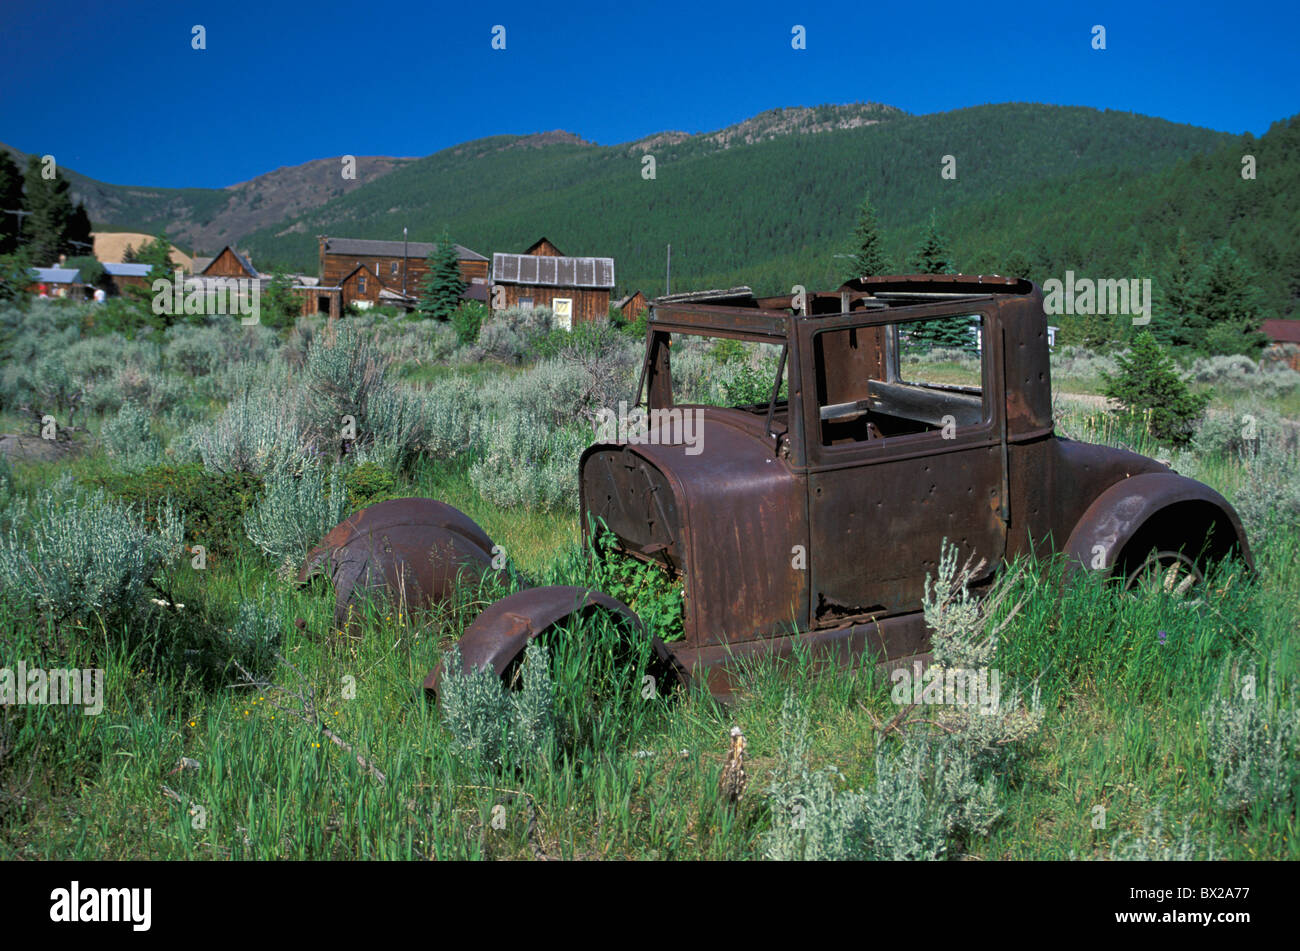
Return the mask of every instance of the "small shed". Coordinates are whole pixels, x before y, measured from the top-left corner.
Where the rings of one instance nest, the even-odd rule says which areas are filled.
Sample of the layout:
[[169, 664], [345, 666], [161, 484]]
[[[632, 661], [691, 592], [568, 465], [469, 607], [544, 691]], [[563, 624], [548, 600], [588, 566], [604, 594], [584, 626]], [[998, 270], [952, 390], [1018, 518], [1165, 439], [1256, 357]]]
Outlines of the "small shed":
[[494, 309], [548, 307], [554, 312], [558, 323], [569, 330], [576, 321], [594, 321], [608, 316], [611, 291], [615, 284], [613, 258], [552, 256], [546, 255], [494, 253], [492, 265], [492, 285], [501, 292], [493, 294]]
[[131, 263], [103, 262], [103, 267], [105, 275], [106, 289], [111, 296], [124, 296], [126, 286], [132, 286], [146, 288], [150, 287], [148, 277], [151, 268], [149, 264]]
[[1269, 360], [1284, 363], [1294, 370], [1300, 371], [1300, 319], [1270, 319], [1263, 322], [1261, 330], [1269, 340], [1265, 350], [1264, 357]]
[[631, 323], [636, 321], [638, 317], [648, 311], [648, 300], [641, 291], [637, 290], [617, 301], [611, 306], [618, 311], [625, 322]]
[[81, 281], [80, 269], [71, 268], [48, 267], [29, 268], [32, 281], [26, 289], [35, 294], [68, 299], [84, 299], [86, 295], [85, 285]]

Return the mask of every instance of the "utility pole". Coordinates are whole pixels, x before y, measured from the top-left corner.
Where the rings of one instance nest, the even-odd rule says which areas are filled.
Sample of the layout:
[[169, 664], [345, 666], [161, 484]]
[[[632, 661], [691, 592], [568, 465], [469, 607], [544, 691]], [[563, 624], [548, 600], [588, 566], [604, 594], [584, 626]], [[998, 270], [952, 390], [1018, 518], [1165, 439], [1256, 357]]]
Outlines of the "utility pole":
[[404, 297], [406, 296], [407, 280], [407, 269], [408, 243], [407, 238], [408, 230], [405, 225], [403, 229], [404, 241], [404, 251], [402, 267], [402, 293]]
[[667, 244], [666, 286], [665, 296], [671, 295], [671, 244]]

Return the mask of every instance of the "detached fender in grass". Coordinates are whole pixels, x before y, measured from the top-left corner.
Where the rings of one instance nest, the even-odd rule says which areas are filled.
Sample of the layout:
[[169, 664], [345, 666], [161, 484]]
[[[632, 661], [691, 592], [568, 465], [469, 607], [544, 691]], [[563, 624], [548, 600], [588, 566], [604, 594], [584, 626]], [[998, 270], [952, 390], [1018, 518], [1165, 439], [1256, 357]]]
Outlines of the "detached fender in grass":
[[1087, 568], [1109, 572], [1122, 567], [1125, 556], [1143, 558], [1152, 547], [1176, 550], [1186, 548], [1189, 555], [1199, 557], [1208, 537], [1208, 547], [1203, 554], [1214, 560], [1237, 552], [1251, 570], [1254, 566], [1244, 528], [1235, 510], [1223, 496], [1209, 486], [1173, 472], [1152, 472], [1131, 476], [1111, 486], [1092, 502], [1072, 531], [1065, 549], [1074, 571]]
[[448, 504], [428, 498], [406, 498], [380, 502], [357, 511], [333, 528], [308, 556], [297, 577], [300, 584], [322, 571], [328, 575], [336, 591], [335, 627], [342, 630], [349, 621], [349, 610], [364, 592], [382, 592], [394, 605], [412, 608], [440, 604], [451, 598], [457, 584], [477, 583], [492, 571], [493, 542], [480, 526], [463, 513]]
[[[644, 638], [648, 634], [640, 618], [623, 603], [594, 589], [580, 586], [547, 586], [527, 589], [508, 596], [492, 604], [467, 627], [459, 641], [463, 672], [469, 673], [488, 664], [498, 676], [505, 676], [512, 664], [522, 656], [529, 640], [564, 622], [599, 612], [609, 613], [633, 638]], [[435, 696], [445, 667], [444, 662], [438, 664], [424, 680], [424, 688]], [[665, 644], [657, 636], [650, 638], [656, 660], [672, 666], [671, 654]]]

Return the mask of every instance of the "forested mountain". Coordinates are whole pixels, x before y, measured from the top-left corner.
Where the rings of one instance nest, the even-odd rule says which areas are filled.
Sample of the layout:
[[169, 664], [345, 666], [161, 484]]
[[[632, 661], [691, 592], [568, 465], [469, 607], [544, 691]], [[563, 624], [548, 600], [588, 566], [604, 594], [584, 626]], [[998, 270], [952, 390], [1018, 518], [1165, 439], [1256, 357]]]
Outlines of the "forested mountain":
[[[620, 288], [663, 292], [665, 245], [672, 243], [674, 289], [741, 282], [772, 291], [796, 282], [820, 286], [843, 276], [842, 254], [862, 192], [871, 188], [887, 238], [900, 257], [934, 208], [944, 222], [959, 208], [1040, 184], [1098, 172], [1130, 178], [1224, 146], [1232, 136], [1128, 113], [1026, 104], [1003, 104], [914, 117], [878, 106], [855, 107], [873, 123], [844, 128], [854, 114], [804, 109], [799, 122], [830, 126], [817, 134], [797, 134], [799, 121], [772, 137], [666, 134], [615, 148], [559, 143], [541, 148], [517, 148], [520, 137], [501, 136], [470, 143], [421, 159], [288, 222], [250, 234], [243, 243], [262, 260], [276, 258], [299, 268], [313, 268], [317, 233], [394, 238], [408, 224], [412, 239], [429, 240], [445, 225], [457, 241], [482, 252], [521, 250], [543, 233], [569, 253], [614, 256]], [[756, 130], [781, 128], [778, 111], [750, 120]], [[946, 180], [939, 175], [945, 154], [956, 160], [956, 179]], [[654, 179], [644, 177], [646, 155], [655, 158]]]

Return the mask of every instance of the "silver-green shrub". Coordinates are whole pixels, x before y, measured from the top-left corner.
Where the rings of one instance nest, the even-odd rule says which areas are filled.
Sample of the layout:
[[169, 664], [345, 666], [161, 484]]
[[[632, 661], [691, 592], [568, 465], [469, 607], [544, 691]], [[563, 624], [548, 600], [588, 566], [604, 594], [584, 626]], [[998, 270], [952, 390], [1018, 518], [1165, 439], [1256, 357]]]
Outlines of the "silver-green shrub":
[[1300, 456], [1278, 434], [1261, 434], [1256, 446], [1243, 449], [1239, 456], [1243, 468], [1242, 479], [1232, 501], [1251, 539], [1261, 539], [1278, 530], [1288, 530], [1300, 523]]
[[1165, 862], [1172, 861], [1212, 861], [1218, 858], [1213, 840], [1203, 846], [1189, 824], [1184, 821], [1179, 837], [1168, 839], [1161, 808], [1157, 806], [1144, 816], [1140, 833], [1124, 833], [1115, 838], [1111, 846], [1111, 859], [1117, 861]]
[[538, 342], [554, 328], [554, 318], [549, 308], [540, 307], [528, 309], [512, 308], [497, 312], [482, 325], [476, 344], [463, 350], [464, 357], [473, 360], [487, 358], [507, 363], [518, 364], [534, 353]]
[[1292, 393], [1300, 383], [1300, 374], [1284, 365], [1263, 365], [1243, 355], [1218, 356], [1195, 359], [1190, 370], [1193, 380], [1226, 389], [1247, 390], [1267, 398], [1274, 398]]
[[782, 704], [777, 762], [767, 791], [771, 817], [770, 829], [761, 838], [765, 858], [780, 861], [854, 860], [866, 858], [866, 803], [864, 795], [840, 788], [844, 777], [834, 766], [812, 771], [809, 759], [810, 747], [807, 712], [792, 692], [787, 692]]
[[554, 686], [550, 673], [548, 654], [544, 646], [534, 640], [525, 648], [521, 690], [509, 692], [488, 664], [464, 674], [459, 645], [454, 645], [446, 660], [446, 671], [440, 684], [439, 699], [443, 722], [451, 735], [454, 751], [459, 755], [476, 757], [484, 763], [497, 767], [522, 764], [538, 756], [549, 756], [553, 749], [555, 735]]
[[122, 468], [132, 470], [146, 467], [159, 461], [162, 455], [162, 445], [152, 431], [150, 414], [133, 402], [127, 402], [115, 416], [105, 420], [101, 430], [101, 438], [106, 454]]
[[936, 769], [942, 769], [942, 760], [934, 755], [926, 741], [913, 739], [892, 755], [882, 750], [877, 753], [875, 764], [875, 781], [862, 797], [864, 829], [870, 844], [870, 857], [885, 860], [931, 861], [943, 857], [948, 847], [948, 820], [944, 806], [928, 788], [941, 780], [931, 779]]
[[513, 414], [487, 422], [484, 427], [482, 457], [470, 469], [471, 480], [487, 500], [506, 508], [520, 507], [571, 510], [576, 509], [577, 468], [581, 454], [591, 442], [592, 432], [584, 427], [566, 427], [550, 431], [543, 422], [522, 414]]
[[347, 508], [346, 491], [341, 470], [338, 466], [328, 467], [318, 459], [307, 459], [296, 470], [284, 467], [273, 470], [267, 478], [265, 493], [256, 506], [246, 513], [244, 525], [248, 538], [286, 573], [296, 568], [308, 551], [343, 518]]
[[33, 602], [40, 609], [58, 618], [86, 618], [94, 614], [118, 615], [133, 607], [162, 566], [183, 552], [183, 524], [167, 505], [157, 513], [157, 531], [145, 526], [134, 509], [107, 496], [102, 490], [93, 495], [72, 487], [70, 479], [64, 479], [52, 489], [39, 490], [32, 499], [15, 502], [8, 534], [0, 543], [0, 584], [12, 597]]
[[1228, 685], [1227, 695], [1216, 698], [1205, 712], [1204, 721], [1210, 766], [1218, 788], [1218, 805], [1227, 812], [1245, 812], [1259, 803], [1277, 811], [1289, 806], [1297, 773], [1297, 744], [1300, 740], [1300, 714], [1293, 691], [1289, 696], [1281, 689], [1271, 668], [1264, 684], [1258, 684], [1258, 670], [1253, 664], [1243, 678]]
[[265, 475], [286, 469], [296, 469], [309, 454], [300, 430], [297, 394], [289, 390], [265, 388], [236, 395], [215, 420], [207, 424], [201, 424], [186, 438], [196, 449], [205, 467], [214, 472], [242, 471]]

